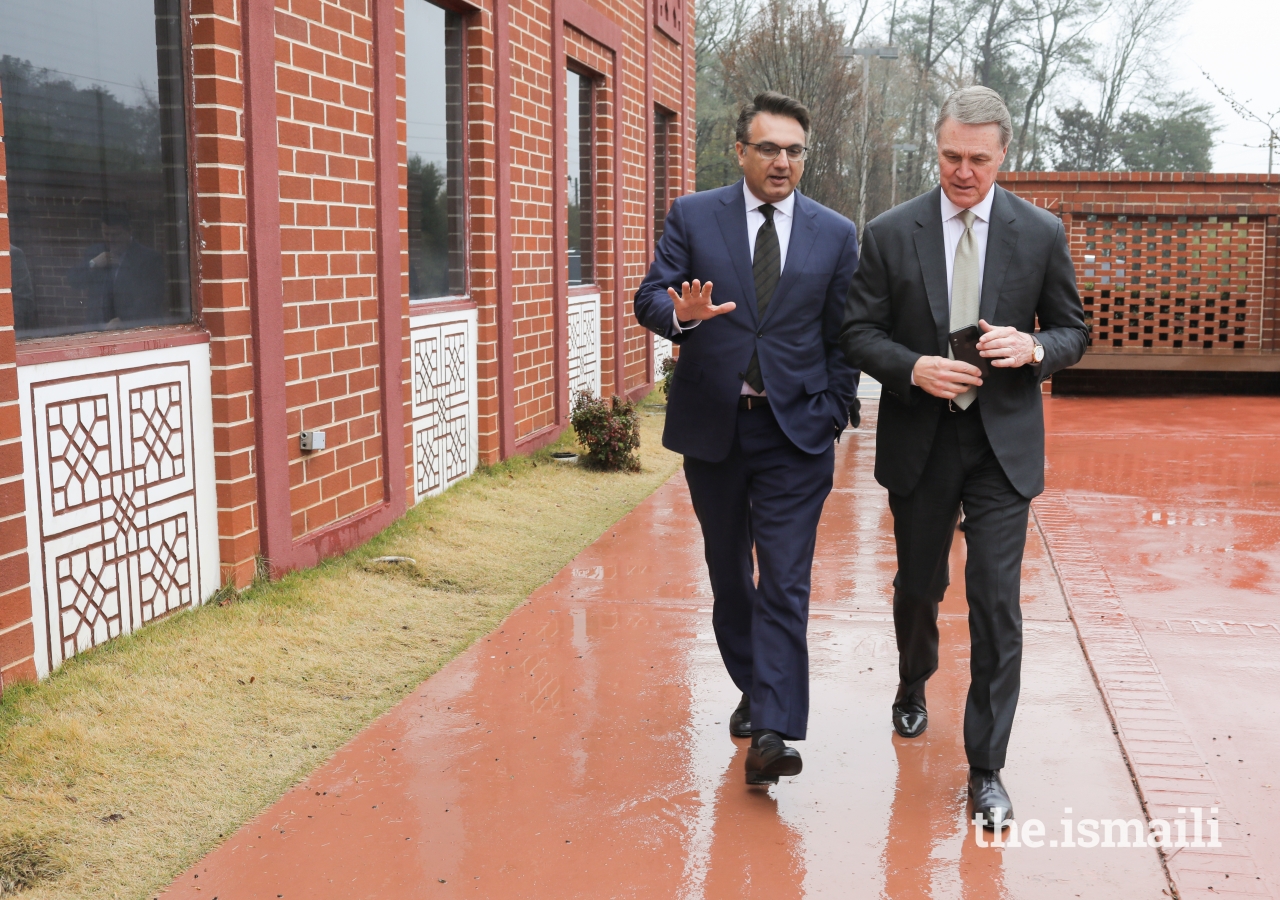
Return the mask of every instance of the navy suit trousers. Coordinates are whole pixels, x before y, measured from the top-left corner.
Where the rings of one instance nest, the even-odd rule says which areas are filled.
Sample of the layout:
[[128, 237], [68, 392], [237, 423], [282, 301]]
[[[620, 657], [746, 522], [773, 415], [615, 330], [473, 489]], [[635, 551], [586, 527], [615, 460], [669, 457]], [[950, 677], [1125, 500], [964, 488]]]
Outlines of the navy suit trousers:
[[792, 741], [806, 738], [809, 701], [807, 629], [812, 564], [817, 529], [823, 505], [831, 489], [834, 467], [834, 446], [817, 455], [801, 451], [786, 437], [769, 407], [738, 411], [736, 433], [727, 459], [714, 463], [685, 456], [684, 467], [692, 502], [702, 530], [714, 602], [713, 625], [723, 661], [736, 686], [750, 697], [752, 729], [769, 729]]

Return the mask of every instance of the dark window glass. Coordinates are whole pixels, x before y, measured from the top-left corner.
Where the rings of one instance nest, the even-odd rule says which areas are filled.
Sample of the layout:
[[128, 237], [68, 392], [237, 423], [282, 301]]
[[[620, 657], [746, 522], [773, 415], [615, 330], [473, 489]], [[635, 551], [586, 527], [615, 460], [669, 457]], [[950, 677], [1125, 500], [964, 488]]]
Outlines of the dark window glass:
[[463, 25], [461, 17], [422, 0], [408, 0], [405, 5], [409, 279], [411, 300], [466, 294], [462, 139], [462, 65]]
[[655, 245], [662, 235], [669, 201], [668, 180], [668, 146], [671, 128], [671, 116], [661, 110], [655, 110], [654, 125], [653, 168], [654, 173], [653, 224], [653, 236]]
[[567, 70], [566, 121], [568, 197], [568, 282], [570, 286], [594, 282], [593, 261], [593, 182], [592, 178], [593, 146], [593, 83], [590, 77]]
[[0, 100], [6, 154], [16, 331], [21, 338], [190, 321], [188, 210], [180, 0], [6, 0], [0, 3]]

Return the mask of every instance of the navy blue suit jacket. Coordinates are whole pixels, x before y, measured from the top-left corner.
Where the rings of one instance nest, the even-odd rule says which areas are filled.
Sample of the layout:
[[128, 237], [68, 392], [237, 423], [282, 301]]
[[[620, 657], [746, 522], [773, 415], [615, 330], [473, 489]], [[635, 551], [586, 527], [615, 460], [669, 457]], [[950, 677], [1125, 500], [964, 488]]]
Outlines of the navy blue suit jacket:
[[[854, 223], [796, 191], [792, 229], [781, 278], [761, 322], [758, 318], [742, 181], [730, 186], [683, 196], [673, 202], [649, 272], [635, 295], [635, 317], [648, 329], [679, 344], [680, 351], [668, 403], [663, 444], [672, 451], [715, 463], [727, 457], [735, 434], [739, 394], [751, 357], [756, 352], [769, 403], [783, 432], [800, 449], [811, 454], [823, 453], [848, 422], [848, 408], [855, 396], [856, 372], [846, 361], [838, 343], [846, 295], [859, 261]], [[677, 334], [672, 324], [673, 304], [666, 289], [696, 279], [713, 282], [713, 304], [736, 303], [736, 309]]]

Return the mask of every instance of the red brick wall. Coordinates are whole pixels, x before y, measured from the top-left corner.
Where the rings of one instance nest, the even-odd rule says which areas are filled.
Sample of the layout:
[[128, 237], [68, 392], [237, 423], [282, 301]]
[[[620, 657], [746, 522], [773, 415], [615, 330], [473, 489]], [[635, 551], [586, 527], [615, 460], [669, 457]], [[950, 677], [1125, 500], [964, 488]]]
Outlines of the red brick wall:
[[211, 336], [212, 392], [222, 580], [243, 586], [253, 578], [259, 546], [254, 446], [252, 343], [247, 247], [247, 210], [243, 116], [245, 99], [241, 28], [236, 0], [191, 0], [192, 87], [194, 138], [192, 150], [198, 247], [193, 283], [199, 319]]
[[383, 500], [377, 334], [378, 310], [374, 281], [378, 261], [374, 252], [375, 194], [372, 94], [372, 25], [367, 0], [340, 4], [316, 0], [277, 0], [276, 30], [282, 244], [285, 309], [288, 431], [293, 436], [305, 429], [324, 429], [329, 449], [303, 455], [296, 442], [290, 441], [290, 475], [293, 534], [296, 539]]
[[1277, 340], [1277, 254], [1280, 250], [1280, 176], [1191, 173], [1018, 173], [1001, 173], [1000, 183], [1024, 198], [1060, 215], [1065, 224], [1095, 350], [1114, 352], [1144, 351], [1257, 353], [1280, 350]]
[[[7, 183], [5, 177], [4, 145], [0, 142], [0, 694], [5, 684], [21, 679], [34, 679], [36, 674], [33, 660], [34, 638], [32, 626], [22, 461], [12, 305]], [[4, 129], [0, 120], [0, 137]], [[4, 101], [0, 96], [0, 111]]]
[[[567, 296], [555, 245], [553, 167], [564, 139], [551, 114], [570, 57], [599, 74], [596, 162], [596, 281], [602, 291], [601, 370], [603, 392], [633, 393], [651, 383], [650, 336], [633, 320], [631, 298], [649, 264], [652, 230], [651, 133], [654, 103], [673, 112], [668, 201], [692, 186], [693, 2], [688, 0], [683, 45], [655, 29], [651, 4], [637, 0], [588, 0], [574, 8], [616, 37], [611, 47], [568, 27], [561, 55], [552, 50], [552, 0], [504, 0], [510, 44], [497, 48], [496, 0], [466, 15], [466, 146], [470, 299], [479, 307], [478, 400], [481, 460], [519, 449], [522, 436], [548, 441], [564, 426], [562, 308]], [[333, 449], [303, 459], [293, 438], [289, 450], [291, 538], [309, 535], [384, 501], [377, 291], [378, 263], [399, 265], [401, 320], [408, 316], [403, 0], [388, 0], [395, 22], [400, 241], [398, 260], [379, 260], [375, 239], [376, 195], [372, 0], [275, 0], [276, 84], [288, 433], [323, 427]], [[193, 298], [197, 320], [211, 335], [214, 442], [222, 578], [243, 586], [253, 577], [263, 544], [254, 389], [254, 293], [250, 281], [243, 0], [189, 0], [192, 215], [197, 224]], [[3, 156], [0, 145], [0, 674], [6, 680], [34, 675], [26, 551]], [[512, 255], [500, 254], [498, 213], [509, 170]], [[515, 353], [503, 360], [499, 326], [508, 301]], [[501, 98], [496, 89], [503, 55], [511, 56], [511, 91]], [[409, 381], [408, 327], [401, 344], [402, 383]], [[355, 538], [353, 530], [323, 544], [331, 553]], [[498, 376], [504, 369], [514, 375], [514, 390], [504, 397]], [[510, 156], [499, 159], [499, 133], [510, 136]], [[392, 475], [391, 490], [412, 490]]]

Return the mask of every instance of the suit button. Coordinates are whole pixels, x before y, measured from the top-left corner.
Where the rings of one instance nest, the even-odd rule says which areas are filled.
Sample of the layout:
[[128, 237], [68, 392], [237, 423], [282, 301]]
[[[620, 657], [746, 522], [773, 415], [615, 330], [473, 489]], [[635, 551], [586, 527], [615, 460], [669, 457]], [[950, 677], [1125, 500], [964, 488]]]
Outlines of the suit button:
[[738, 373], [737, 374], [737, 378], [740, 379], [745, 379], [745, 374], [744, 372], [740, 372]]
[[761, 331], [757, 333], [757, 338], [762, 338], [764, 337], [764, 333], [765, 332]]

